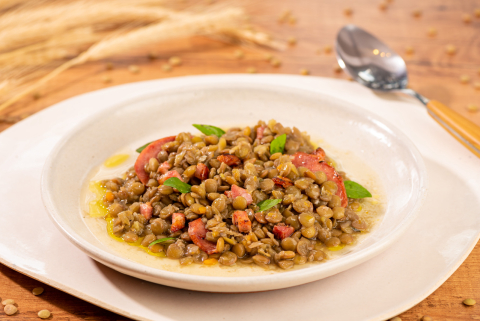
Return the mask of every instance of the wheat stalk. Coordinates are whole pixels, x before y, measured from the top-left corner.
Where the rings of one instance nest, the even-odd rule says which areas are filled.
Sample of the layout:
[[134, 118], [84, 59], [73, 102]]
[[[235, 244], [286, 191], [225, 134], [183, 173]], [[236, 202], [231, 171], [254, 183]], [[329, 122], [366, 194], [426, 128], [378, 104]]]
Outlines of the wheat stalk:
[[130, 49], [174, 38], [186, 37], [201, 33], [206, 34], [213, 32], [218, 32], [222, 27], [235, 25], [241, 21], [244, 16], [244, 12], [240, 9], [236, 8], [231, 8], [219, 12], [195, 15], [176, 21], [169, 21], [146, 26], [119, 36], [113, 37], [103, 40], [89, 48], [89, 49], [75, 58], [61, 65], [35, 83], [0, 105], [0, 110], [3, 110], [20, 99], [55, 77], [62, 72], [74, 66], [90, 61], [99, 60]]
[[[3, 51], [42, 41], [73, 28], [88, 26], [95, 26], [96, 24], [111, 25], [128, 23], [134, 21], [140, 21], [147, 23], [170, 18], [177, 18], [185, 15], [168, 9], [160, 8], [151, 9], [147, 8], [115, 7], [104, 5], [98, 6], [88, 7], [81, 10], [81, 5], [77, 10], [73, 10], [69, 13], [61, 14], [59, 18], [52, 21], [39, 22], [31, 24], [27, 24], [7, 29], [0, 32], [0, 51]], [[82, 2], [82, 6], [86, 5]]]

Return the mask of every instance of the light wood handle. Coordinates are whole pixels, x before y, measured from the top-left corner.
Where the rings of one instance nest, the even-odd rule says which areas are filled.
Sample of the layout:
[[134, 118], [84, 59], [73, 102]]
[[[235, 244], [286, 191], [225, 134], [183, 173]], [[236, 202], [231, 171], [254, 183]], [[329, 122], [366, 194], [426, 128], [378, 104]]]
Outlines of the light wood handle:
[[480, 158], [480, 127], [470, 121], [446, 106], [439, 102], [434, 100], [432, 100], [427, 103], [427, 108], [431, 116], [460, 142], [477, 156]]

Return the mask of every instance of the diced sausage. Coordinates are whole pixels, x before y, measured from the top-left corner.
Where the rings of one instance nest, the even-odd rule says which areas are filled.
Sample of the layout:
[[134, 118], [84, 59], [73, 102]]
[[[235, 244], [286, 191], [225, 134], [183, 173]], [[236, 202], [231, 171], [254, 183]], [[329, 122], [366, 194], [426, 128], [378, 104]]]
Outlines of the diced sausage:
[[284, 188], [286, 188], [293, 185], [293, 182], [289, 179], [285, 177], [279, 176], [273, 178], [272, 179], [275, 184], [275, 185], [280, 186]]
[[181, 213], [173, 213], [172, 215], [172, 219], [171, 232], [173, 233], [182, 229], [185, 227], [185, 223], [186, 217], [185, 219], [185, 214]]
[[202, 163], [198, 163], [196, 167], [195, 176], [197, 178], [201, 180], [203, 180], [207, 179], [209, 174], [209, 170], [207, 166], [206, 165]]
[[295, 229], [293, 227], [282, 224], [279, 224], [274, 226], [273, 231], [274, 235], [279, 239], [283, 239], [290, 236], [294, 233]]
[[259, 126], [256, 131], [256, 138], [260, 140], [264, 137], [264, 131], [266, 128], [266, 126]]
[[153, 211], [153, 207], [151, 206], [150, 202], [146, 202], [148, 203], [144, 203], [140, 204], [140, 214], [142, 214], [147, 220], [151, 218], [152, 216]]
[[145, 165], [149, 162], [150, 158], [156, 158], [158, 154], [162, 149], [164, 144], [175, 140], [176, 136], [170, 136], [158, 140], [153, 142], [146, 147], [140, 154], [137, 159], [134, 166], [136, 174], [140, 180], [143, 184], [147, 184], [149, 179], [149, 174], [145, 170]]
[[253, 199], [250, 193], [246, 190], [236, 185], [232, 185], [231, 187], [231, 191], [227, 191], [224, 193], [225, 195], [233, 200], [237, 197], [240, 196], [244, 197], [247, 202], [247, 205], [250, 205], [253, 201]]
[[179, 178], [182, 182], [183, 180], [181, 176], [176, 170], [171, 170], [173, 171], [169, 171], [162, 175], [158, 179], [159, 184], [162, 185], [168, 179], [174, 177], [175, 177]]
[[216, 253], [216, 244], [212, 242], [205, 240], [206, 235], [207, 231], [203, 222], [200, 218], [189, 223], [188, 233], [194, 244], [200, 247], [204, 251], [208, 254]]
[[237, 156], [229, 154], [225, 154], [223, 155], [219, 155], [217, 158], [217, 160], [226, 164], [229, 166], [236, 166], [241, 164], [241, 161]]
[[241, 233], [247, 233], [251, 231], [251, 222], [248, 217], [248, 214], [244, 211], [235, 211], [232, 216], [233, 225], [234, 223], [238, 228]]
[[166, 161], [162, 163], [158, 168], [157, 172], [163, 174], [167, 173], [171, 168], [170, 162]]

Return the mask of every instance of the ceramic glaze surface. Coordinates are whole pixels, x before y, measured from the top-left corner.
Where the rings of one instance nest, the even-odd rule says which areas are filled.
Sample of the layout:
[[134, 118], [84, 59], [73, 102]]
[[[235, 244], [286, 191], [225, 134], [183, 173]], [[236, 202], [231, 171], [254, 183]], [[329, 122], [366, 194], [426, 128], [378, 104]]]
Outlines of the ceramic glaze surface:
[[[424, 108], [412, 99], [393, 95], [378, 95], [356, 83], [315, 77], [268, 75], [224, 75], [220, 76], [185, 77], [129, 84], [94, 92], [69, 99], [36, 114], [0, 133], [0, 200], [4, 209], [0, 218], [0, 262], [14, 269], [92, 303], [137, 320], [204, 320], [221, 319], [227, 315], [234, 321], [254, 318], [352, 321], [377, 321], [389, 319], [418, 303], [440, 286], [462, 263], [478, 240], [480, 229], [480, 195], [478, 159], [457, 142], [427, 115]], [[49, 218], [42, 204], [40, 189], [40, 180], [43, 164], [55, 145], [74, 127], [86, 118], [123, 101], [156, 92], [160, 89], [171, 90], [193, 85], [215, 85], [232, 82], [263, 86], [268, 85], [301, 89], [341, 99], [381, 117], [392, 123], [411, 139], [420, 151], [425, 162], [429, 179], [428, 193], [419, 215], [403, 235], [390, 248], [371, 260], [337, 275], [304, 285], [276, 291], [246, 294], [221, 294], [186, 291], [143, 281], [117, 272], [91, 259], [64, 237]], [[249, 306], [249, 312], [231, 314], [231, 306]], [[178, 309], [178, 301], [188, 301], [190, 309]], [[25, 202], [23, 195], [26, 186], [30, 186], [29, 202]], [[447, 188], [445, 182], [456, 185], [455, 189]], [[345, 301], [349, 301], [349, 309], [344, 308]], [[306, 309], [295, 309], [301, 303]], [[452, 212], [457, 219], [452, 221]], [[433, 220], [439, 222], [432, 227]]]

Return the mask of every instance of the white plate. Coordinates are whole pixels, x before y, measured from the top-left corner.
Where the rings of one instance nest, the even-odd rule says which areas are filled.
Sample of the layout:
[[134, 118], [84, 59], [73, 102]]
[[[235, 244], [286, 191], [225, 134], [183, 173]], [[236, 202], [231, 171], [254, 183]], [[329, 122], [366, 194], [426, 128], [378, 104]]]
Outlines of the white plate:
[[[62, 139], [47, 159], [42, 177], [42, 192], [44, 203], [54, 221], [67, 238], [94, 259], [123, 273], [156, 283], [192, 290], [214, 292], [251, 292], [278, 289], [308, 283], [342, 272], [377, 255], [397, 240], [415, 218], [426, 191], [425, 166], [418, 151], [405, 135], [376, 116], [360, 108], [331, 97], [304, 90], [294, 90], [283, 86], [232, 84], [202, 85], [186, 86], [176, 90], [163, 90], [112, 107], [85, 120]], [[83, 220], [82, 201], [79, 197], [87, 182], [90, 173], [116, 152], [125, 149], [131, 151], [149, 141], [181, 132], [188, 131], [195, 133], [192, 123], [207, 123], [226, 128], [240, 125], [255, 124], [259, 119], [267, 121], [272, 118], [287, 126], [295, 126], [311, 135], [323, 139], [321, 146], [333, 146], [337, 151], [336, 159], [342, 163], [350, 178], [360, 182], [373, 192], [386, 195], [385, 210], [385, 214], [378, 227], [355, 246], [345, 248], [345, 254], [321, 264], [309, 264], [290, 271], [277, 273], [253, 266], [248, 268], [215, 266], [206, 268], [195, 265], [183, 267], [176, 261], [148, 256], [143, 251], [106, 238], [105, 227], [99, 224], [93, 235]], [[367, 178], [368, 166], [381, 176]]]
[[[341, 320], [385, 320], [415, 305], [442, 284], [464, 260], [478, 239], [480, 228], [480, 194], [478, 160], [438, 126], [426, 113], [423, 107], [408, 100], [403, 101], [392, 96], [380, 97], [359, 85], [343, 81], [310, 77], [269, 75], [228, 75], [216, 76], [189, 77], [132, 84], [108, 89], [69, 99], [31, 117], [0, 134], [0, 181], [2, 212], [0, 219], [0, 261], [8, 266], [69, 293], [110, 310], [136, 319], [149, 320], [208, 320], [224, 318], [231, 320], [264, 319]], [[53, 147], [70, 128], [87, 117], [127, 98], [133, 98], [156, 91], [160, 88], [167, 90], [193, 84], [224, 83], [233, 81], [254, 84], [284, 85], [330, 95], [360, 106], [391, 122], [405, 133], [415, 144], [424, 158], [430, 182], [429, 193], [419, 216], [401, 238], [384, 253], [348, 271], [313, 283], [282, 290], [249, 294], [214, 294], [194, 292], [165, 287], [126, 276], [95, 262], [69, 242], [57, 230], [42, 207], [40, 195], [40, 177], [43, 163]]]

